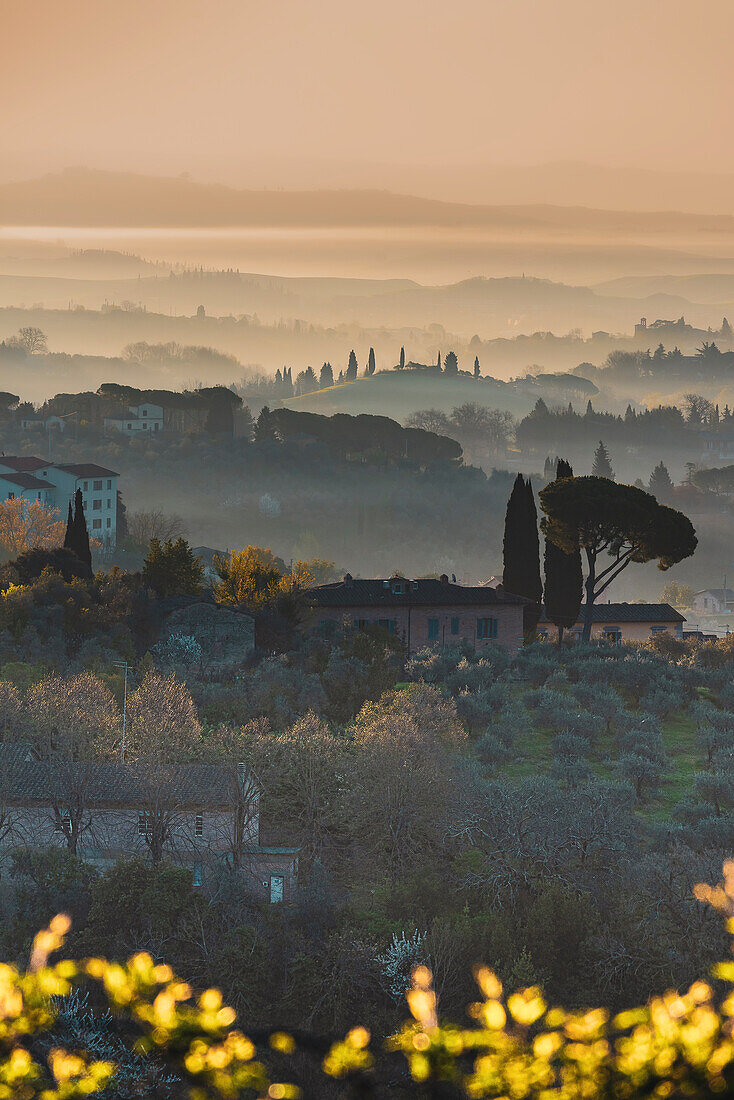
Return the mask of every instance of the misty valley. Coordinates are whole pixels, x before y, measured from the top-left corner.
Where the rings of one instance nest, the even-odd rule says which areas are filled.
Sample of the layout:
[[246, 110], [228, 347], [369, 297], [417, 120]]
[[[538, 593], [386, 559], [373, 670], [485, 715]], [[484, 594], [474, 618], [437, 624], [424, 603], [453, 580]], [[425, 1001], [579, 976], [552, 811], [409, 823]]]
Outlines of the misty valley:
[[125, 4], [0, 4], [3, 43], [0, 187], [0, 1100], [725, 1100], [734, 1090], [734, 155], [727, 140], [734, 7], [725, 0], [605, 5], [531, 0], [427, 6], [414, 0], [264, 4], [257, 0], [130, 0]]

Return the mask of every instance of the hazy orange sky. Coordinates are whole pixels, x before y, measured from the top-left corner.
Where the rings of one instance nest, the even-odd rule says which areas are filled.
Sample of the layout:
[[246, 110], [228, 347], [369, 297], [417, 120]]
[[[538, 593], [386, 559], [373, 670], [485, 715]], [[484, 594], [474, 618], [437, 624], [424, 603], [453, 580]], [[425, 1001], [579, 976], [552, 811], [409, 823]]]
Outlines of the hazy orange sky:
[[0, 0], [0, 35], [4, 46], [0, 77], [0, 178], [16, 178], [73, 164], [171, 173], [257, 185], [276, 177], [289, 187], [304, 183], [306, 164], [315, 161], [374, 165], [490, 162], [515, 165], [562, 159], [716, 172], [734, 171], [732, 46], [734, 41], [734, 0], [341, 0]]

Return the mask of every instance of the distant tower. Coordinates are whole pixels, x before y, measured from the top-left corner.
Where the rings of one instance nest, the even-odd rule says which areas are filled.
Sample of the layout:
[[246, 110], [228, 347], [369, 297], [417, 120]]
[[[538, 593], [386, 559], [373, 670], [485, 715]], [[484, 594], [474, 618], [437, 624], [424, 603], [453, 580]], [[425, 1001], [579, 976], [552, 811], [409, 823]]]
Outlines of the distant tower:
[[204, 319], [206, 315], [204, 305], [199, 305], [197, 309], [197, 319]]

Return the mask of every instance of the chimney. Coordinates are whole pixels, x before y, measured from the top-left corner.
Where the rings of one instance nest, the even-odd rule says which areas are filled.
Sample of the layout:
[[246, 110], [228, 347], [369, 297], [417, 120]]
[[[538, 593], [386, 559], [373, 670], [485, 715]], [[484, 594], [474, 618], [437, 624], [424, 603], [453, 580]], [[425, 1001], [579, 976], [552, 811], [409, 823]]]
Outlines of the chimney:
[[344, 576], [344, 583], [345, 587], [349, 587], [349, 588], [353, 587], [353, 578], [351, 574], [347, 572]]

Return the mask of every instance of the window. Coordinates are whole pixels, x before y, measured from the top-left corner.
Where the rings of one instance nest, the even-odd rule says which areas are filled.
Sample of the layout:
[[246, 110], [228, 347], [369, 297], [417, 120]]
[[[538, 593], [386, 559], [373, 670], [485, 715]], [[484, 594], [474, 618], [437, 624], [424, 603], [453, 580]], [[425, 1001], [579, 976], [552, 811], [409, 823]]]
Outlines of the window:
[[193, 867], [192, 881], [192, 885], [194, 888], [198, 888], [202, 886], [202, 863], [195, 863]]
[[97, 530], [101, 529], [102, 525], [102, 523], [101, 519], [94, 519], [93, 522], [92, 527], [93, 525], [93, 530]]
[[88, 489], [88, 483], [89, 482], [85, 481], [83, 483], [83, 490], [86, 492]]
[[109, 516], [106, 521], [106, 525], [107, 529], [110, 529], [111, 527], [111, 519]]
[[154, 430], [157, 431], [159, 430], [159, 425], [156, 421], [156, 423], [154, 423]]
[[404, 586], [403, 586], [402, 582], [395, 582], [392, 587], [393, 594], [403, 594], [404, 590]]
[[438, 638], [439, 634], [439, 622], [438, 618], [428, 618], [428, 636], [429, 640], [434, 640]]
[[651, 634], [654, 635], [659, 634], [666, 631], [667, 627], [662, 624], [655, 624], [651, 626]]
[[270, 877], [270, 903], [278, 903], [283, 901], [284, 885], [284, 880], [282, 876], [273, 876]]
[[9, 492], [8, 494], [8, 498], [6, 498], [11, 500], [15, 498], [15, 496], [14, 492]]
[[354, 625], [355, 629], [361, 630], [365, 630], [369, 625], [369, 620], [365, 619], [354, 619]]
[[132, 430], [132, 424], [130, 423], [127, 424], [127, 429], [130, 430]]
[[106, 505], [107, 509], [110, 509], [111, 507], [111, 499], [109, 498], [107, 498]]
[[386, 630], [391, 633], [395, 633], [396, 629], [396, 620], [388, 619], [379, 619], [377, 622], [379, 627]]
[[142, 416], [145, 417], [147, 416], [147, 409], [143, 409], [142, 412]]
[[491, 639], [497, 637], [497, 632], [498, 624], [496, 618], [487, 617], [487, 618], [477, 618], [477, 638], [482, 639]]
[[458, 635], [459, 631], [459, 617], [451, 617], [451, 635]]
[[138, 825], [138, 834], [147, 838], [151, 836], [152, 832], [152, 816], [150, 811], [140, 810], [139, 812]]
[[622, 634], [620, 628], [611, 628], [603, 629], [603, 638], [611, 644], [620, 644], [622, 639]]
[[112, 487], [112, 483], [111, 479], [108, 479], [107, 482], [107, 488], [109, 491]]
[[93, 500], [93, 510], [101, 510], [102, 506], [102, 500], [99, 498]]
[[93, 490], [96, 491], [101, 491], [103, 486], [102, 480], [98, 480], [93, 482]]
[[196, 815], [195, 820], [195, 837], [203, 837], [203, 825], [204, 819], [202, 813]]

